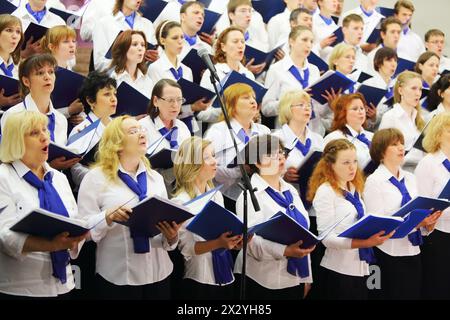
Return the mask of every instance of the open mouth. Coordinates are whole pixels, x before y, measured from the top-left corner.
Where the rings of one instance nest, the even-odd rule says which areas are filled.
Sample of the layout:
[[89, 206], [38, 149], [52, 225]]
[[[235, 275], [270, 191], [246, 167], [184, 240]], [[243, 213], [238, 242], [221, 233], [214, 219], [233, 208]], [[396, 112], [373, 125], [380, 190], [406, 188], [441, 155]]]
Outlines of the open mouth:
[[49, 147], [48, 145], [43, 148], [42, 147], [42, 151], [45, 153], [48, 153]]

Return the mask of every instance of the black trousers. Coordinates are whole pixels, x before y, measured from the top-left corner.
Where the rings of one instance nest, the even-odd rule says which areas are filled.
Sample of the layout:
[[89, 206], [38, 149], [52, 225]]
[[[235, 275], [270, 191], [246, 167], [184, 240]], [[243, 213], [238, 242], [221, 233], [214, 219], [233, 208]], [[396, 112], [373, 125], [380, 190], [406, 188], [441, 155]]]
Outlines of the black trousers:
[[81, 289], [74, 289], [72, 292], [72, 298], [75, 300], [86, 300], [95, 299], [95, 272], [96, 250], [96, 243], [93, 241], [89, 241], [84, 244], [82, 249], [77, 259], [71, 261], [72, 266], [78, 266], [80, 272], [81, 280]]
[[170, 282], [171, 292], [171, 299], [177, 299], [175, 300], [183, 299], [182, 292], [183, 294], [183, 286], [184, 264], [184, 259], [179, 249], [177, 247], [176, 249], [168, 252], [170, 258], [173, 264], [173, 271], [170, 277], [171, 278]]
[[163, 280], [155, 283], [138, 286], [125, 285], [121, 286], [113, 284], [106, 280], [98, 274], [96, 275], [97, 299], [106, 300], [168, 300], [171, 298], [170, 293], [170, 276]]
[[368, 298], [367, 278], [365, 275], [364, 277], [352, 276], [341, 274], [325, 268], [321, 267], [321, 271], [320, 275], [324, 278], [321, 281], [323, 296], [324, 299], [329, 300], [367, 300]]
[[420, 299], [421, 295], [422, 275], [422, 270], [421, 255], [401, 257], [395, 256], [391, 256], [385, 253], [378, 248], [374, 248], [377, 264], [380, 268], [381, 272], [381, 290], [377, 290], [377, 298], [384, 300], [415, 300]]
[[429, 236], [424, 238], [424, 243], [421, 248], [422, 266], [422, 299], [441, 299], [450, 300], [450, 234], [436, 230]]
[[203, 284], [191, 279], [183, 279], [183, 298], [191, 300], [231, 300], [235, 298], [234, 294], [235, 294], [234, 282], [230, 284], [222, 286]]
[[[304, 293], [304, 285], [302, 284], [293, 287], [282, 289], [269, 289], [262, 286], [255, 281], [248, 277], [246, 277], [246, 299], [249, 300], [302, 300]], [[237, 296], [239, 298], [241, 275], [235, 273], [236, 280]]]

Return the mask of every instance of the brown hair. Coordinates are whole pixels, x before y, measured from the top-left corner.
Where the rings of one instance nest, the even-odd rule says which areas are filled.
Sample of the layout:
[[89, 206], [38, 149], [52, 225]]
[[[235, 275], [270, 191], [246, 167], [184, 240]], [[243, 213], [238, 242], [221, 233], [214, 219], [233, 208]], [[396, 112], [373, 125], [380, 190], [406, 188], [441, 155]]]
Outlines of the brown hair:
[[[333, 131], [337, 130], [344, 131], [346, 127], [347, 122], [346, 118], [347, 116], [348, 106], [355, 100], [361, 100], [366, 107], [367, 103], [364, 97], [361, 93], [353, 93], [355, 94], [342, 95], [337, 99], [334, 105], [334, 117], [331, 129]], [[365, 129], [367, 122], [367, 118], [363, 125]]]
[[[12, 26], [19, 25], [21, 30], [21, 36], [19, 41], [15, 49], [11, 54], [12, 59], [14, 64], [18, 64], [20, 61], [20, 53], [22, 45], [24, 41], [24, 37], [21, 20], [15, 16], [14, 16], [7, 14], [1, 14], [0, 17], [0, 33], [7, 28]], [[4, 62], [7, 63], [7, 61]]]
[[155, 31], [155, 36], [158, 43], [164, 50], [164, 46], [161, 41], [161, 38], [167, 38], [168, 35], [171, 29], [176, 28], [176, 27], [181, 28], [181, 24], [177, 22], [174, 21], [164, 20], [158, 26]]
[[20, 63], [19, 68], [18, 74], [20, 83], [20, 87], [19, 89], [21, 97], [25, 97], [30, 91], [28, 87], [23, 83], [23, 77], [29, 78], [32, 72], [36, 71], [42, 68], [47, 65], [56, 69], [57, 67], [57, 62], [55, 58], [50, 54], [47, 53], [43, 54], [36, 54], [31, 56], [24, 60]]
[[230, 0], [228, 3], [227, 8], [227, 12], [230, 13], [234, 13], [239, 6], [247, 5], [252, 7], [252, 3], [251, 0]]
[[425, 42], [427, 42], [429, 41], [431, 37], [436, 36], [441, 36], [445, 38], [445, 33], [442, 31], [438, 29], [430, 29], [432, 30], [427, 31], [425, 35]]
[[156, 97], [161, 98], [163, 93], [164, 88], [168, 86], [175, 87], [181, 89], [180, 85], [175, 81], [171, 79], [161, 79], [155, 84], [153, 88], [151, 97], [147, 112], [151, 119], [155, 119], [159, 114], [159, 110], [154, 104], [154, 98]]
[[[214, 62], [217, 63], [226, 63], [226, 53], [223, 51], [222, 46], [223, 45], [227, 42], [229, 33], [234, 32], [232, 31], [237, 31], [243, 34], [244, 36], [244, 33], [242, 29], [237, 27], [231, 26], [221, 32], [216, 41], [215, 46]], [[245, 55], [241, 63], [245, 64]]]
[[395, 50], [392, 49], [387, 47], [383, 47], [379, 49], [378, 49], [375, 55], [373, 65], [374, 63], [374, 68], [377, 72], [380, 69], [384, 62], [390, 60], [394, 58], [397, 62], [398, 60], [398, 56]]
[[[122, 10], [124, 3], [125, 0], [116, 0], [113, 8], [112, 14], [115, 15]], [[145, 1], [143, 1], [142, 2], [145, 6]], [[137, 14], [140, 14], [138, 11]]]
[[415, 10], [415, 8], [412, 2], [408, 0], [401, 0], [397, 1], [394, 7], [394, 10], [395, 14], [399, 14], [400, 10], [401, 7], [411, 10], [413, 13]]
[[435, 52], [429, 51], [425, 51], [427, 52], [422, 53], [417, 60], [416, 65], [415, 63], [414, 71], [419, 74], [422, 74], [422, 70], [420, 66], [420, 64], [424, 64], [430, 59], [433, 57], [437, 57], [440, 62], [440, 58]]
[[260, 171], [256, 164], [261, 164], [262, 160], [265, 155], [272, 155], [277, 149], [284, 150], [282, 143], [278, 137], [274, 135], [268, 134], [258, 135], [251, 138], [249, 142], [246, 146], [244, 151], [245, 155], [245, 162], [250, 168], [251, 174], [255, 173], [259, 173]]
[[404, 143], [404, 137], [401, 131], [395, 128], [389, 128], [383, 129], [377, 131], [374, 135], [371, 142], [370, 151], [370, 155], [372, 159], [376, 164], [380, 164], [382, 162], [385, 153], [388, 147], [398, 142]]
[[[328, 182], [336, 193], [343, 195], [343, 190], [339, 187], [337, 178], [332, 166], [337, 160], [338, 154], [340, 151], [351, 150], [356, 150], [355, 146], [351, 142], [346, 139], [338, 139], [329, 142], [325, 147], [321, 158], [314, 170], [312, 175], [308, 183], [308, 187], [307, 200], [312, 202], [319, 187], [324, 183]], [[364, 179], [363, 174], [358, 167], [356, 174], [352, 182], [357, 192], [361, 194], [364, 188]]]
[[[111, 52], [112, 52], [112, 61], [109, 67], [114, 68], [116, 73], [122, 73], [126, 69], [127, 55], [128, 50], [131, 46], [132, 40], [132, 35], [138, 35], [142, 36], [144, 40], [145, 46], [147, 45], [147, 40], [144, 32], [136, 30], [127, 30], [121, 32], [117, 37], [113, 44]], [[144, 60], [136, 66], [143, 74], [147, 74], [147, 68], [146, 61]]]
[[[400, 26], [401, 30], [403, 27], [401, 22], [399, 19], [392, 16], [385, 19], [381, 22], [380, 31], [380, 35], [382, 33], [386, 34], [387, 32], [388, 26], [392, 24], [396, 24]], [[378, 44], [383, 43], [383, 39], [380, 37]]]
[[204, 10], [205, 9], [205, 5], [202, 2], [198, 1], [187, 1], [181, 6], [180, 11], [180, 15], [187, 12], [187, 9], [191, 7], [192, 6], [196, 5], [200, 7]]
[[346, 16], [343, 21], [342, 24], [343, 27], [348, 27], [351, 22], [359, 22], [364, 24], [364, 21], [360, 15], [356, 14], [350, 14]]

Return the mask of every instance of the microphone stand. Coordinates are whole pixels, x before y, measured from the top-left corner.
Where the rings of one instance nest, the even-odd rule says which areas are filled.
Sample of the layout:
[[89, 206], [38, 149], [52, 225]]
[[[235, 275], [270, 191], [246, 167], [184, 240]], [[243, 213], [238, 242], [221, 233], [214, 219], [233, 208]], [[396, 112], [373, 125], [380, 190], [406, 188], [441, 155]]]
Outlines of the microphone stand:
[[243, 219], [243, 256], [241, 276], [240, 300], [245, 300], [246, 290], [246, 261], [248, 238], [247, 240], [248, 230], [248, 214], [247, 191], [250, 193], [250, 197], [254, 208], [256, 212], [260, 210], [259, 204], [256, 198], [255, 193], [256, 189], [253, 188], [251, 184], [250, 179], [245, 169], [244, 163], [246, 162], [242, 158], [242, 154], [239, 152], [234, 134], [231, 125], [230, 120], [221, 95], [218, 90], [217, 81], [214, 75], [214, 70], [210, 70], [210, 80], [214, 88], [218, 101], [223, 113], [225, 121], [227, 125], [229, 133], [232, 139], [234, 148], [236, 152], [238, 164], [242, 177], [242, 183], [239, 183], [239, 187], [243, 190], [244, 194]]

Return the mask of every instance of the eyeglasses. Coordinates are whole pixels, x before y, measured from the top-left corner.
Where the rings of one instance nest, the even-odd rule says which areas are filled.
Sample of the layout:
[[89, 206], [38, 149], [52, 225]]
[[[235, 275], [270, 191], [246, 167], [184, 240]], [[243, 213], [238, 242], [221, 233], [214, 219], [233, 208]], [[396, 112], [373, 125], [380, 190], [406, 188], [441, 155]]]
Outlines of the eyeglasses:
[[147, 130], [145, 127], [134, 127], [136, 128], [132, 128], [127, 132], [129, 135], [144, 134], [144, 135], [147, 134], [148, 131]]
[[272, 160], [276, 160], [280, 158], [281, 157], [286, 157], [287, 153], [287, 151], [285, 150], [279, 150], [278, 153], [271, 154], [267, 154], [263, 155], [263, 158], [269, 159], [270, 158]]
[[179, 105], [183, 105], [186, 101], [186, 99], [184, 98], [168, 98], [158, 97], [158, 98], [171, 104], [173, 104], [175, 103]]
[[311, 108], [311, 104], [309, 103], [302, 103], [298, 104], [295, 104], [291, 105], [291, 108], [309, 109]]
[[236, 13], [244, 14], [248, 13], [252, 14], [254, 11], [255, 10], [251, 8], [249, 9], [242, 9], [236, 10]]

